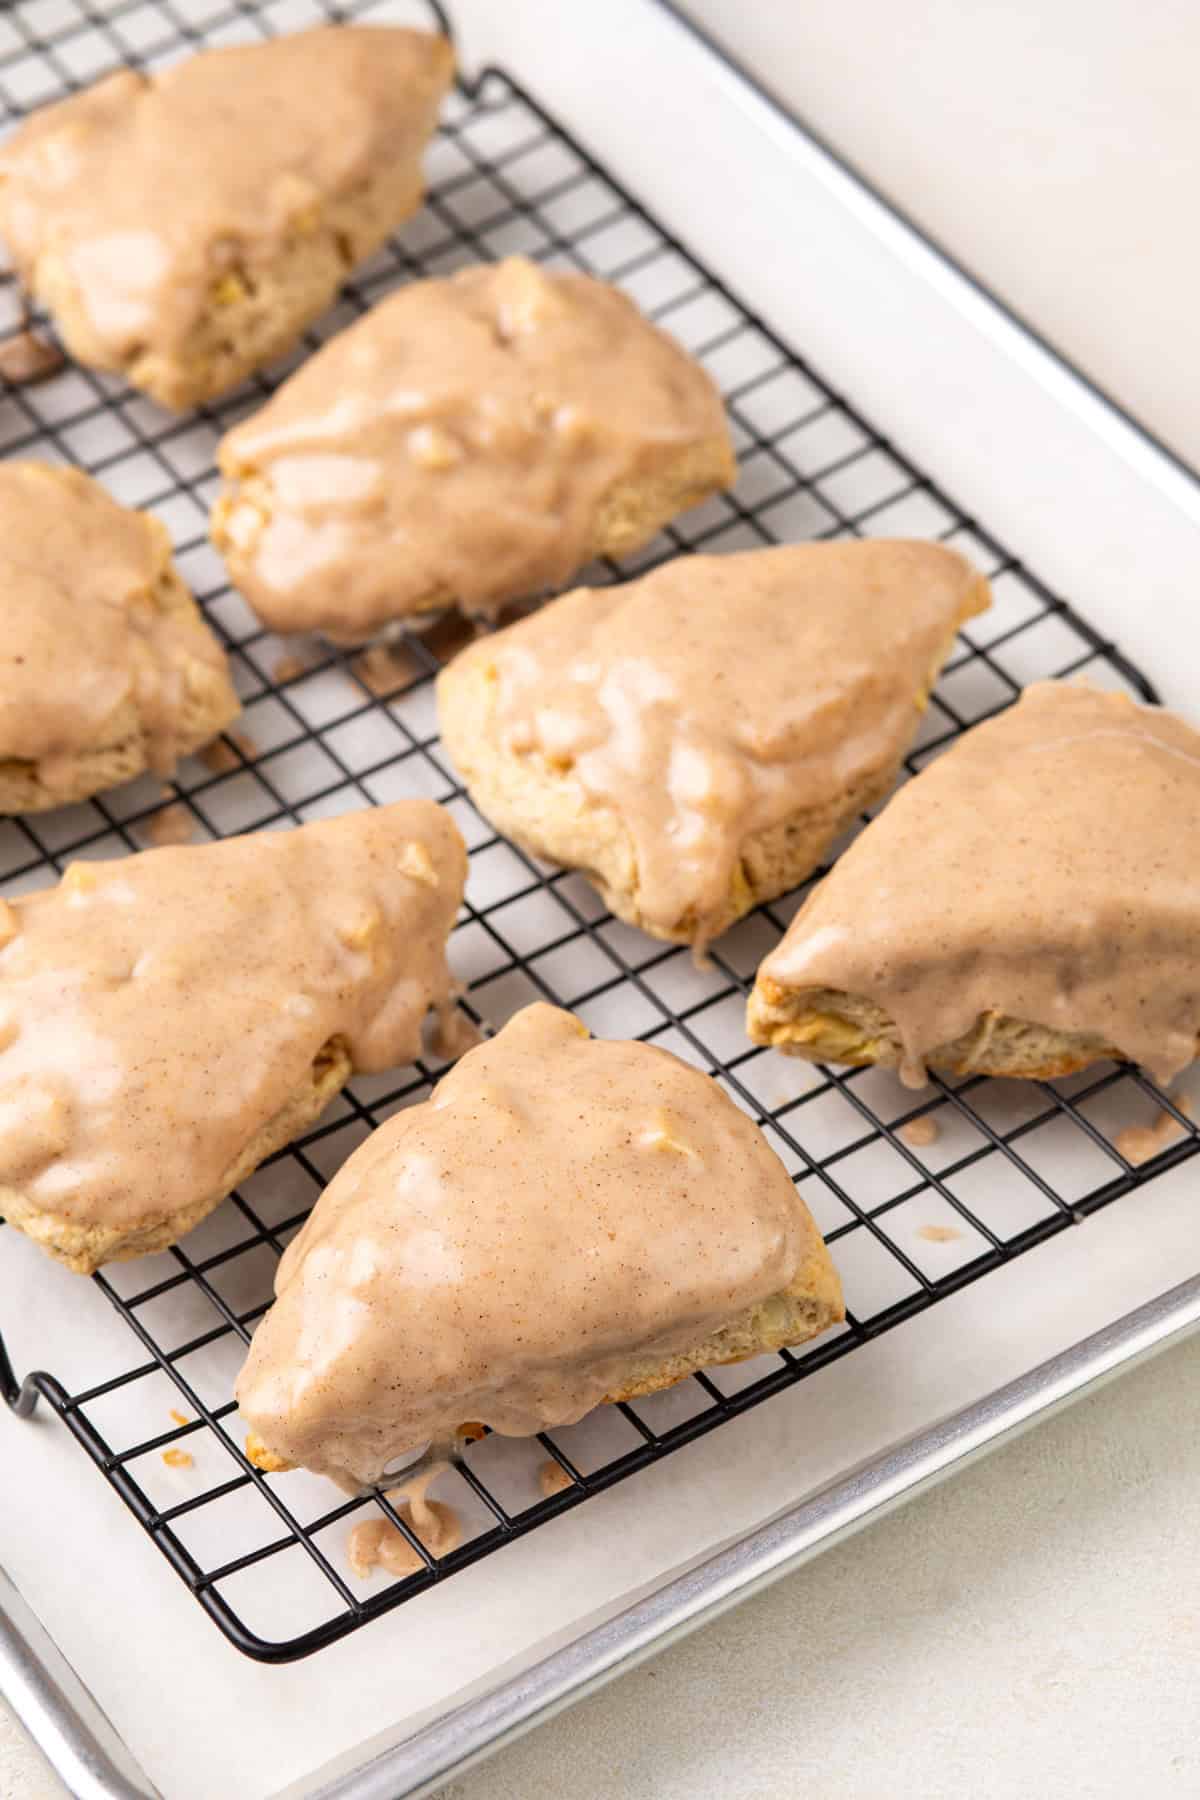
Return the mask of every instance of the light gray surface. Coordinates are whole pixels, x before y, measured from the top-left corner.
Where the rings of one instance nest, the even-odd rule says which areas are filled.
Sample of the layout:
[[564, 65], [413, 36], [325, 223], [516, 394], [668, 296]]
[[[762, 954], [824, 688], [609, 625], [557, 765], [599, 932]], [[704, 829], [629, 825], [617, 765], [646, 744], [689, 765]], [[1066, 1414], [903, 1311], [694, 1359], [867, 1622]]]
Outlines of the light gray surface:
[[[1194, 1795], [1200, 1784], [1192, 1727], [1200, 1615], [1192, 1606], [1196, 1555], [1189, 1520], [1200, 1475], [1200, 1346], [1192, 1345], [1146, 1368], [768, 1593], [445, 1790], [455, 1800], [506, 1800], [509, 1795], [778, 1797], [817, 1787], [824, 1796], [1057, 1793]], [[918, 0], [900, 12], [878, 0], [733, 8], [727, 0], [693, 0], [693, 8], [756, 52], [779, 90], [860, 167], [1149, 424], [1200, 462], [1200, 369], [1189, 355], [1200, 246], [1186, 225], [1198, 162], [1192, 74], [1200, 57], [1200, 10], [1188, 0], [1158, 0], [1135, 10], [1120, 0], [1023, 0], [1002, 9], [982, 0]], [[61, 1792], [0, 1713], [0, 1797], [35, 1800]]]
[[1200, 180], [1200, 118], [1196, 103], [1196, 72], [1200, 64], [1200, 6], [1191, 0], [861, 0], [683, 0], [683, 9], [728, 44], [782, 98], [910, 216], [1147, 425], [1200, 467], [1200, 384], [1195, 297], [1200, 284], [1200, 235], [1194, 224]]
[[1195, 1740], [1195, 1669], [1200, 1647], [1200, 1611], [1194, 1598], [1195, 1497], [1200, 1479], [1200, 1343], [1193, 1342], [1142, 1368], [796, 1574], [444, 1790], [441, 1800], [530, 1800], [534, 1797], [762, 1800], [813, 1793], [832, 1800], [884, 1795], [981, 1800], [1002, 1796], [1195, 1795], [1200, 1789], [1200, 1753]]

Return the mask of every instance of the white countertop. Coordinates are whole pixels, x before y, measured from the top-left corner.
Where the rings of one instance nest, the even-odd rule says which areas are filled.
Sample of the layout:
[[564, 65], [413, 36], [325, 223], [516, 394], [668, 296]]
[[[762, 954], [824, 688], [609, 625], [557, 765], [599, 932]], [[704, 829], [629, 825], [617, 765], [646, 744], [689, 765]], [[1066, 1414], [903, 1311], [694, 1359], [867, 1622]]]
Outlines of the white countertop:
[[[1194, 1795], [1200, 1788], [1193, 1693], [1200, 1619], [1191, 1597], [1200, 1569], [1191, 1518], [1200, 1481], [1200, 1342], [1164, 1356], [822, 1559], [450, 1786], [444, 1800], [503, 1800], [555, 1793], [762, 1800], [815, 1788], [825, 1796], [1061, 1793]], [[692, 0], [689, 10], [768, 76], [776, 92], [988, 284], [1181, 454], [1200, 465], [1200, 364], [1195, 355], [1194, 297], [1200, 282], [1200, 238], [1189, 227], [1200, 164], [1193, 75], [1200, 58], [1200, 11], [1191, 0], [1011, 0], [1002, 8], [983, 0], [819, 0], [805, 7]], [[62, 1792], [0, 1708], [0, 1800], [39, 1800]]]
[[684, 9], [887, 196], [1080, 368], [1194, 466], [1200, 466], [1200, 381], [1195, 298], [1200, 285], [1200, 234], [1194, 229], [1200, 165], [1196, 96], [1200, 12], [1193, 0], [1003, 0], [813, 0], [735, 5], [730, 0], [682, 0]]

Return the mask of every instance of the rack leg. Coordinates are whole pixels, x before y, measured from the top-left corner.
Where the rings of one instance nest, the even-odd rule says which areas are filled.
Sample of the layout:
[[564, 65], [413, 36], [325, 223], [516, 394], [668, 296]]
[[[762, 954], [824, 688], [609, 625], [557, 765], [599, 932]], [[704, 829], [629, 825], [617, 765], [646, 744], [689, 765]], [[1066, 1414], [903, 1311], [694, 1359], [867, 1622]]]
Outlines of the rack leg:
[[32, 1373], [19, 1383], [16, 1377], [2, 1337], [0, 1335], [0, 1391], [11, 1410], [20, 1418], [29, 1418], [34, 1412], [41, 1389], [42, 1377], [37, 1373]]

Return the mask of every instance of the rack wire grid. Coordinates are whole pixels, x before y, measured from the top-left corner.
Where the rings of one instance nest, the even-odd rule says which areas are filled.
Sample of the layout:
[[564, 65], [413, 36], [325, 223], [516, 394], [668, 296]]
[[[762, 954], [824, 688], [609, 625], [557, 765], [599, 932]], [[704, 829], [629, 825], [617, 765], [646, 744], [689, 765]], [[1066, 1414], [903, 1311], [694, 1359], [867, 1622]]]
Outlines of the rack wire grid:
[[[285, 825], [414, 794], [446, 804], [471, 847], [471, 881], [451, 952], [474, 1018], [493, 1027], [537, 997], [572, 1007], [594, 1031], [659, 1043], [709, 1071], [760, 1125], [801, 1186], [839, 1266], [850, 1307], [846, 1326], [810, 1347], [711, 1372], [535, 1441], [485, 1437], [438, 1487], [464, 1521], [463, 1544], [439, 1560], [422, 1547], [387, 1498], [347, 1501], [304, 1471], [264, 1476], [246, 1460], [231, 1387], [251, 1330], [268, 1306], [277, 1258], [344, 1157], [389, 1113], [427, 1097], [437, 1064], [352, 1082], [318, 1127], [258, 1171], [227, 1204], [171, 1252], [101, 1272], [80, 1291], [95, 1309], [95, 1361], [74, 1391], [48, 1372], [19, 1383], [0, 1341], [0, 1385], [18, 1413], [48, 1402], [230, 1641], [254, 1658], [283, 1661], [318, 1649], [929, 1307], [1197, 1151], [1196, 1128], [1135, 1069], [1106, 1066], [1059, 1084], [937, 1079], [917, 1098], [882, 1071], [810, 1067], [747, 1044], [742, 1007], [757, 964], [783, 933], [803, 894], [762, 907], [718, 942], [707, 968], [612, 919], [580, 876], [541, 866], [498, 837], [477, 813], [438, 748], [432, 678], [457, 641], [451, 620], [404, 640], [402, 691], [374, 693], [359, 660], [307, 642], [299, 652], [266, 634], [227, 583], [205, 533], [216, 439], [293, 368], [304, 354], [181, 422], [115, 381], [73, 366], [41, 385], [8, 391], [0, 405], [0, 450], [84, 467], [124, 503], [153, 508], [173, 532], [179, 565], [228, 648], [246, 713], [221, 770], [190, 760], [167, 792], [149, 778], [80, 806], [0, 825], [0, 873], [10, 896], [51, 881], [68, 859], [133, 852], [152, 840], [164, 802], [184, 809], [196, 840]], [[867, 534], [929, 536], [963, 549], [992, 577], [995, 605], [967, 631], [936, 689], [907, 768], [912, 773], [979, 719], [1009, 704], [1029, 679], [1080, 674], [1152, 700], [1151, 685], [722, 284], [506, 72], [492, 67], [454, 93], [429, 156], [428, 202], [305, 340], [310, 350], [400, 282], [515, 252], [617, 282], [707, 365], [723, 390], [741, 459], [737, 489], [689, 514], [638, 557], [588, 571], [591, 581], [620, 580], [677, 553]], [[322, 8], [308, 0], [24, 0], [0, 16], [0, 92], [8, 121], [123, 62], [152, 67], [202, 46], [241, 42], [331, 16], [410, 21], [411, 8], [387, 3]], [[345, 1562], [347, 1526], [381, 1511], [409, 1537], [422, 1568], [406, 1580], [357, 1579]], [[1121, 1127], [1166, 1107], [1180, 1137], [1142, 1170], [1114, 1142]], [[938, 1127], [932, 1143], [905, 1129], [918, 1118]], [[545, 1497], [547, 1459], [566, 1485]], [[11, 330], [21, 311], [10, 284], [4, 295]], [[47, 1283], [73, 1279], [39, 1262]]]

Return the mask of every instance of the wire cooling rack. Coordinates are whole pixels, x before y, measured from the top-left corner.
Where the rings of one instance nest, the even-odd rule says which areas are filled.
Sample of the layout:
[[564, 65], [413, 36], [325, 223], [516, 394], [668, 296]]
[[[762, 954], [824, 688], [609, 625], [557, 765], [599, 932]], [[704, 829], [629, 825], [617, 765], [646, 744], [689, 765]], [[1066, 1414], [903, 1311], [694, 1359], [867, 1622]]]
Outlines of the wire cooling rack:
[[[976, 1280], [1198, 1149], [1197, 1132], [1177, 1108], [1178, 1139], [1142, 1171], [1120, 1153], [1117, 1132], [1171, 1104], [1136, 1070], [1106, 1067], [1058, 1084], [934, 1080], [915, 1098], [882, 1071], [815, 1068], [748, 1045], [742, 1009], [758, 961], [778, 940], [803, 895], [762, 907], [716, 944], [708, 969], [612, 920], [582, 879], [541, 866], [495, 835], [475, 812], [438, 746], [432, 680], [460, 636], [450, 621], [404, 643], [400, 691], [381, 695], [362, 660], [271, 638], [228, 586], [206, 536], [217, 438], [290, 372], [292, 362], [180, 422], [117, 382], [76, 368], [0, 399], [0, 452], [80, 465], [125, 503], [153, 508], [173, 532], [179, 564], [228, 648], [246, 714], [219, 767], [190, 761], [167, 792], [149, 778], [79, 807], [0, 824], [0, 879], [10, 896], [47, 883], [70, 859], [119, 855], [156, 841], [167, 805], [197, 841], [289, 824], [415, 794], [447, 805], [472, 850], [468, 897], [451, 949], [474, 1018], [494, 1027], [536, 997], [571, 1006], [595, 1032], [657, 1042], [709, 1071], [758, 1122], [801, 1185], [842, 1273], [850, 1312], [845, 1327], [809, 1348], [710, 1372], [537, 1441], [484, 1438], [437, 1490], [463, 1517], [464, 1543], [439, 1560], [421, 1548], [386, 1500], [345, 1501], [304, 1471], [266, 1477], [247, 1462], [231, 1388], [251, 1330], [268, 1306], [276, 1260], [329, 1177], [378, 1122], [428, 1095], [438, 1064], [354, 1082], [303, 1140], [271, 1161], [179, 1247], [99, 1274], [82, 1295], [97, 1308], [95, 1363], [77, 1386], [40, 1372], [19, 1383], [0, 1339], [0, 1387], [19, 1413], [48, 1402], [225, 1634], [248, 1655], [277, 1662], [310, 1653]], [[1152, 699], [1150, 684], [722, 285], [505, 72], [493, 68], [453, 96], [430, 156], [428, 205], [356, 279], [306, 342], [310, 350], [401, 281], [516, 252], [616, 281], [706, 364], [723, 389], [741, 460], [737, 489], [700, 507], [634, 559], [589, 570], [593, 582], [621, 578], [677, 553], [848, 535], [922, 535], [956, 545], [991, 575], [996, 603], [963, 637], [936, 690], [908, 765], [910, 773], [1035, 678], [1078, 675]], [[23, 0], [0, 15], [0, 93], [7, 122], [124, 61], [152, 67], [198, 46], [237, 42], [331, 16], [410, 21], [406, 5], [225, 4], [212, 0]], [[380, 1509], [405, 1530], [424, 1566], [401, 1582], [356, 1578], [345, 1561], [347, 1528]], [[16, 329], [21, 310], [10, 282], [0, 294], [0, 329]], [[544, 1498], [546, 1461], [567, 1485]], [[46, 1283], [72, 1279], [39, 1261]], [[129, 1330], [112, 1332], [110, 1305]]]

